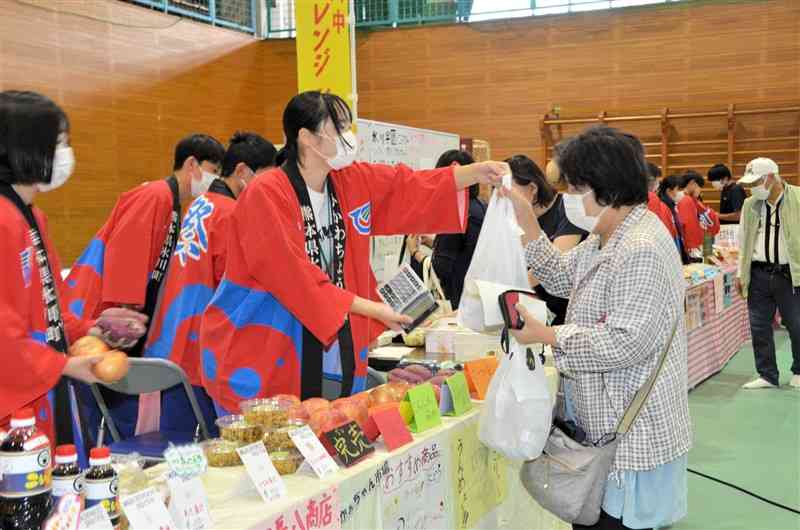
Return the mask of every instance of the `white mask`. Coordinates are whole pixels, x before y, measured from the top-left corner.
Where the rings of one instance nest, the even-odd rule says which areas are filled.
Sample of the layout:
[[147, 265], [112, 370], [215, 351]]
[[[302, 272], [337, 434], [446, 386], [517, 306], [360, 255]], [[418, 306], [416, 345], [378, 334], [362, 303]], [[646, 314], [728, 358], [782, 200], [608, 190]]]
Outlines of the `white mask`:
[[676, 204], [682, 201], [685, 196], [685, 192], [681, 191], [679, 191], [676, 196], [675, 199]]
[[327, 136], [324, 137], [334, 141], [337, 150], [336, 155], [332, 158], [326, 158], [326, 161], [332, 170], [340, 170], [346, 168], [354, 163], [358, 147], [358, 141], [356, 136], [350, 129], [335, 140]]
[[600, 217], [606, 211], [607, 207], [603, 208], [601, 212], [596, 216], [590, 216], [586, 214], [584, 202], [584, 198], [591, 193], [591, 190], [582, 194], [571, 194], [565, 193], [563, 196], [565, 210], [567, 218], [573, 225], [586, 231], [592, 233], [595, 229]]
[[68, 146], [57, 146], [55, 152], [53, 163], [50, 183], [46, 184], [42, 183], [37, 184], [38, 191], [42, 192], [46, 192], [54, 190], [64, 185], [69, 179], [73, 172], [75, 165], [75, 159], [73, 149]]
[[711, 183], [713, 188], [716, 190], [722, 190], [723, 188], [723, 183], [720, 181], [712, 181]]
[[192, 179], [191, 184], [191, 194], [193, 198], [198, 197], [204, 193], [208, 190], [210, 186], [217, 177], [215, 174], [207, 172], [201, 168], [202, 177], [200, 180]]
[[772, 185], [768, 189], [763, 183], [750, 189], [753, 197], [757, 200], [763, 201], [768, 199]]

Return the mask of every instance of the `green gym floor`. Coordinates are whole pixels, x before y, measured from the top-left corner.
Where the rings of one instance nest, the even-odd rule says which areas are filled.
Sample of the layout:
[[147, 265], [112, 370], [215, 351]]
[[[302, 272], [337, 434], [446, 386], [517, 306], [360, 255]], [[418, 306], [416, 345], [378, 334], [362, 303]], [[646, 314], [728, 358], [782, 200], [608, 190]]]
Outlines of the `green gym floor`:
[[[703, 383], [688, 395], [694, 430], [694, 445], [689, 457], [689, 468], [725, 481], [787, 506], [800, 510], [800, 391], [789, 386], [791, 359], [791, 345], [786, 330], [776, 331], [776, 346], [782, 386], [776, 390], [741, 390], [741, 385], [755, 377], [752, 349], [748, 342], [722, 371]], [[687, 517], [672, 528], [676, 530], [800, 530], [800, 516], [775, 507], [728, 487], [689, 473], [689, 511]]]

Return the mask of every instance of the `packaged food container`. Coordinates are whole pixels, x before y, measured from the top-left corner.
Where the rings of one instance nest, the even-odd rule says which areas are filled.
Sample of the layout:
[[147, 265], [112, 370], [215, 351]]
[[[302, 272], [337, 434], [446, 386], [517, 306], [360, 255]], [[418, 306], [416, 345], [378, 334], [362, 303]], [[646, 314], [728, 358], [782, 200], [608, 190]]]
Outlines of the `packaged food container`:
[[221, 438], [231, 441], [245, 444], [259, 441], [263, 435], [263, 428], [259, 425], [246, 421], [245, 417], [241, 415], [230, 415], [219, 418], [215, 421], [219, 429]]
[[266, 429], [269, 429], [286, 425], [288, 418], [287, 412], [291, 405], [287, 402], [270, 398], [268, 399], [254, 399], [242, 402], [240, 406], [244, 418], [249, 424], [258, 425]]
[[287, 425], [266, 430], [262, 439], [268, 452], [287, 450], [296, 448], [290, 437], [291, 432], [306, 425], [304, 421], [295, 420], [287, 422]]
[[271, 452], [270, 457], [276, 469], [280, 475], [286, 475], [295, 473], [302, 463], [303, 463], [304, 459], [301, 453], [295, 449], [290, 450]]
[[202, 444], [209, 466], [214, 467], [229, 467], [243, 465], [236, 450], [241, 444], [231, 441], [217, 438], [205, 441]]

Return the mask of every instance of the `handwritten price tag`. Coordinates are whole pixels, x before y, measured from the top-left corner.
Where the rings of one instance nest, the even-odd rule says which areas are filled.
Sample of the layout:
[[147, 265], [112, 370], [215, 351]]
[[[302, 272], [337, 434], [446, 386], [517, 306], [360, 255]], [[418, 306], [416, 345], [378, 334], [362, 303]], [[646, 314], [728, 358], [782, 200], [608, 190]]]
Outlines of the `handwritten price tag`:
[[113, 526], [109, 517], [107, 511], [103, 505], [99, 504], [85, 510], [80, 514], [79, 523], [79, 530], [114, 530]]
[[288, 494], [286, 486], [282, 478], [274, 466], [263, 443], [259, 441], [236, 449], [253, 483], [265, 502], [269, 502], [285, 498]]
[[411, 388], [407, 392], [403, 400], [409, 402], [413, 411], [413, 419], [410, 425], [411, 432], [419, 433], [441, 425], [441, 417], [438, 404], [436, 399], [432, 385], [429, 383], [424, 383]]
[[369, 442], [366, 438], [362, 430], [356, 422], [352, 421], [325, 434], [332, 445], [343, 464], [348, 467], [358, 462], [374, 451], [374, 447]]
[[151, 487], [134, 494], [121, 498], [121, 506], [130, 524], [131, 530], [177, 530], [177, 526], [174, 522], [156, 489]]
[[168, 483], [171, 493], [170, 512], [179, 529], [184, 530], [203, 530], [212, 528], [212, 524], [206, 491], [201, 480], [197, 477], [188, 480], [184, 480], [177, 476], [173, 476], [168, 479]]
[[289, 435], [296, 447], [304, 457], [306, 461], [312, 468], [319, 478], [323, 478], [328, 475], [336, 472], [339, 468], [336, 463], [313, 432], [309, 426], [304, 427], [290, 431]]
[[414, 441], [403, 419], [397, 409], [393, 408], [388, 408], [375, 412], [372, 417], [383, 437], [384, 442], [389, 452]]
[[494, 357], [487, 357], [472, 361], [468, 361], [463, 365], [468, 382], [470, 392], [475, 394], [476, 399], [483, 400], [485, 398], [489, 385], [498, 365], [498, 360]]
[[461, 416], [472, 409], [472, 404], [469, 393], [467, 381], [463, 372], [459, 372], [446, 379], [442, 387], [442, 397], [441, 401], [443, 408], [445, 404], [445, 394], [447, 397], [448, 407], [446, 411], [442, 409], [442, 413], [448, 415]]
[[200, 446], [195, 444], [179, 446], [170, 446], [164, 453], [165, 459], [171, 470], [180, 477], [186, 479], [198, 476], [206, 472], [208, 465], [204, 452]]

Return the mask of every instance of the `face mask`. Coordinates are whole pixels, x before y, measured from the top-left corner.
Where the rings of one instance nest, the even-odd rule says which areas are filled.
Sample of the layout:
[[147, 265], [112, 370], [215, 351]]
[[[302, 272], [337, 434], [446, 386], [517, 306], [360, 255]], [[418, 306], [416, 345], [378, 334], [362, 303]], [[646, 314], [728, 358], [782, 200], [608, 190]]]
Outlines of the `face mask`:
[[763, 183], [750, 189], [753, 197], [757, 200], [763, 201], [768, 199], [772, 185], [768, 189]]
[[685, 194], [683, 191], [679, 191], [676, 195], [675, 200], [676, 203], [678, 203], [682, 201], [685, 196]]
[[711, 183], [713, 188], [716, 190], [722, 190], [723, 188], [723, 183], [720, 181], [712, 181]]
[[324, 137], [334, 142], [336, 146], [337, 152], [333, 158], [326, 158], [326, 161], [332, 170], [340, 170], [352, 165], [355, 160], [357, 149], [358, 149], [357, 138], [353, 132], [348, 130], [335, 140], [327, 136]]
[[191, 193], [194, 198], [198, 197], [207, 191], [217, 176], [212, 173], [207, 172], [201, 168], [202, 177], [200, 180], [192, 179], [191, 184]]
[[36, 185], [39, 192], [46, 192], [54, 190], [60, 187], [66, 183], [73, 172], [75, 164], [74, 152], [72, 148], [68, 146], [58, 146], [55, 151], [53, 162], [50, 184], [40, 183]]
[[584, 199], [591, 191], [581, 194], [571, 194], [565, 193], [563, 196], [565, 210], [568, 220], [577, 227], [591, 233], [595, 229], [600, 217], [606, 211], [607, 207], [603, 208], [601, 212], [596, 216], [591, 216], [587, 215], [585, 210]]
[[247, 179], [245, 178], [240, 178], [241, 186], [241, 191], [244, 191], [248, 184], [248, 180], [251, 180], [255, 175], [252, 170], [249, 169], [249, 166], [247, 169], [250, 174], [250, 175]]

